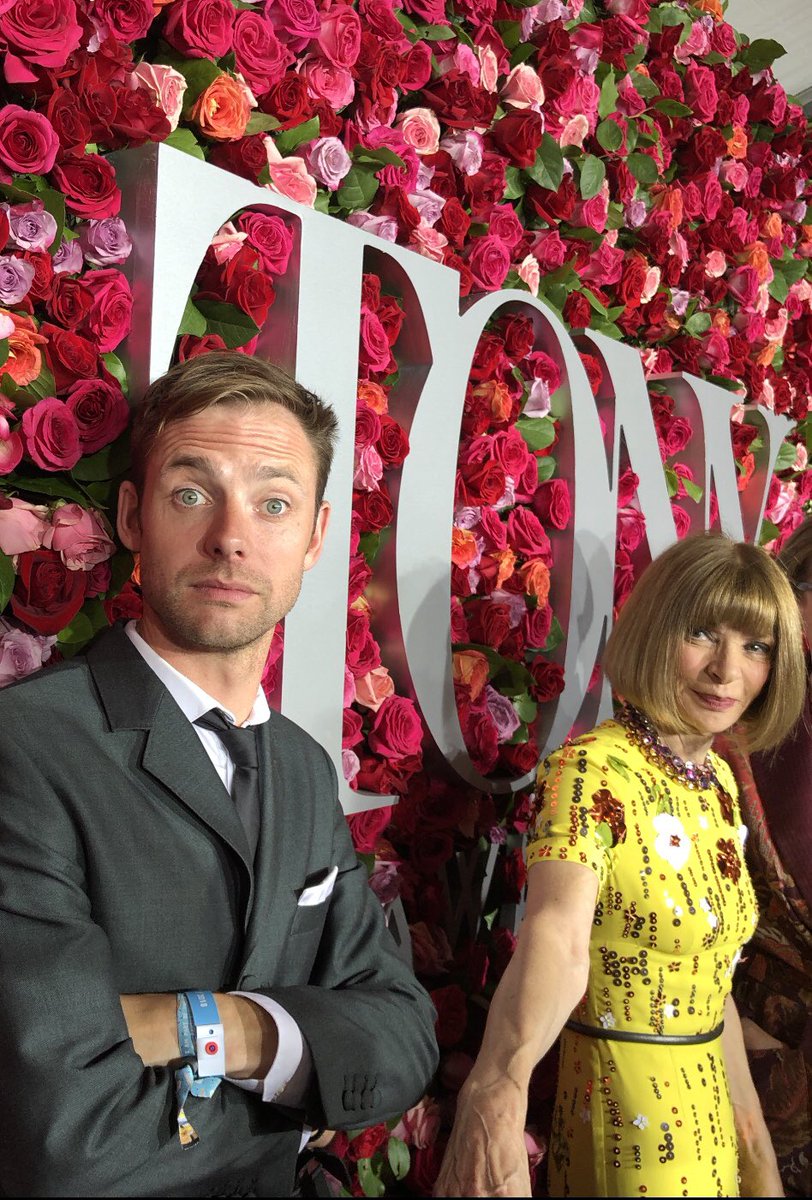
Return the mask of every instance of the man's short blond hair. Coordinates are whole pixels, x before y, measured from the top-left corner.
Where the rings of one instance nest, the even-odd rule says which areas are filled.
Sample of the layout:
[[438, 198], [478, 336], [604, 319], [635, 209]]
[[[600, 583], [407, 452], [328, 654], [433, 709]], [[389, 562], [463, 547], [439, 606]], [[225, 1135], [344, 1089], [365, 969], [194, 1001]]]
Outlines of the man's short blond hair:
[[739, 728], [750, 751], [770, 749], [783, 741], [799, 717], [806, 689], [800, 617], [790, 584], [779, 566], [763, 549], [713, 533], [694, 535], [676, 543], [651, 563], [643, 573], [622, 610], [607, 643], [603, 666], [617, 694], [644, 711], [660, 731], [684, 734], [700, 732], [691, 725], [678, 700], [679, 654], [686, 639], [696, 629], [726, 626], [756, 638], [770, 638], [773, 644], [770, 675], [765, 687], [740, 720]]

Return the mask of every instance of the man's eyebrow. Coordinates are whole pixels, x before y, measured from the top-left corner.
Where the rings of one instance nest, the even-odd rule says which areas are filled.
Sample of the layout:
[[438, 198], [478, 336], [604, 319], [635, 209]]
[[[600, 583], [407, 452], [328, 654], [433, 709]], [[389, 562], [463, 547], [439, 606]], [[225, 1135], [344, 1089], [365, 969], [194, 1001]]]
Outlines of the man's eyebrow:
[[[177, 470], [189, 470], [213, 476], [218, 474], [217, 468], [209, 457], [202, 455], [178, 454], [165, 463], [161, 470], [161, 474], [165, 475]], [[289, 470], [281, 466], [275, 466], [268, 464], [260, 464], [255, 467], [253, 474], [259, 481], [271, 481], [279, 479], [284, 479], [300, 487], [304, 486], [301, 477], [294, 471]]]

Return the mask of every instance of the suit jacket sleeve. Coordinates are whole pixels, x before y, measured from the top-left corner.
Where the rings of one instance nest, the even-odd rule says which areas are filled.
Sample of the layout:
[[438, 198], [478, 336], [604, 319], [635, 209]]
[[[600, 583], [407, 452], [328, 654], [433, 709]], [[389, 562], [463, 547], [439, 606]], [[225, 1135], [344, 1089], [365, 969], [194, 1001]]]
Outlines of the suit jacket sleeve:
[[[402, 1113], [422, 1096], [438, 1063], [434, 1029], [435, 1011], [428, 996], [398, 954], [383, 919], [380, 903], [369, 887], [366, 868], [357, 859], [343, 812], [337, 800], [333, 767], [324, 751], [318, 747], [333, 781], [332, 822], [332, 862], [339, 867], [336, 885], [322, 913], [317, 909], [299, 911], [305, 924], [313, 922], [317, 948], [308, 985], [257, 989], [278, 1000], [299, 1024], [311, 1051], [318, 1094], [307, 1120], [331, 1128], [350, 1128], [376, 1123]], [[294, 925], [294, 937], [308, 936], [307, 929]]]

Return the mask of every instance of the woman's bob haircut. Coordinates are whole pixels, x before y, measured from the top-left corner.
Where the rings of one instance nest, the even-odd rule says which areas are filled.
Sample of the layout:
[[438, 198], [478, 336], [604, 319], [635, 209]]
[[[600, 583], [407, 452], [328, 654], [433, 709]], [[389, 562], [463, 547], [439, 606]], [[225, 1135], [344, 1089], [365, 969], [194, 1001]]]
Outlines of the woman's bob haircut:
[[698, 733], [678, 703], [679, 655], [683, 643], [695, 629], [726, 626], [756, 638], [771, 638], [773, 645], [770, 678], [737, 725], [749, 751], [768, 750], [781, 743], [797, 721], [804, 699], [806, 684], [800, 616], [790, 583], [781, 569], [763, 549], [715, 533], [691, 536], [671, 546], [645, 569], [622, 610], [606, 645], [603, 667], [617, 694], [645, 712], [661, 733]]

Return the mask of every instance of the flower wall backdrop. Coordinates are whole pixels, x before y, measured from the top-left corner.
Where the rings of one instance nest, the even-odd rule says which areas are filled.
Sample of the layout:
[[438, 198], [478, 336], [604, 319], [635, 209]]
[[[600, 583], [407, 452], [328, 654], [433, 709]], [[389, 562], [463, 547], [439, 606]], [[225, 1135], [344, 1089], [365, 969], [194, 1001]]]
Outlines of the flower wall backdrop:
[[[458, 270], [461, 296], [511, 285], [544, 297], [574, 332], [595, 329], [640, 347], [677, 529], [684, 534], [702, 492], [681, 456], [694, 433], [657, 378], [684, 368], [797, 421], [771, 481], [763, 539], [778, 546], [811, 507], [812, 477], [807, 468], [812, 347], [810, 141], [802, 111], [775, 82], [769, 66], [782, 49], [771, 41], [748, 42], [724, 20], [724, 0], [347, 0], [0, 0], [4, 84], [0, 135], [0, 685], [75, 652], [108, 621], [139, 612], [132, 559], [111, 540], [115, 491], [127, 463], [128, 380], [117, 352], [130, 327], [133, 297], [122, 269], [131, 249], [109, 151], [162, 141]], [[521, 845], [533, 798], [486, 796], [424, 770], [422, 721], [412, 701], [398, 693], [381, 654], [368, 586], [394, 513], [388, 485], [409, 451], [405, 431], [390, 413], [405, 307], [369, 273], [363, 289], [344, 723], [344, 774], [365, 791], [400, 794], [400, 803], [350, 818], [356, 847], [369, 858], [372, 885], [384, 904], [400, 895], [408, 915], [416, 968], [433, 993], [443, 1058], [435, 1091], [398, 1124], [336, 1139], [333, 1149], [350, 1164], [353, 1191], [430, 1191], [457, 1090], [475, 1054], [489, 995], [509, 958], [514, 938], [498, 914], [520, 901], [524, 880]], [[469, 380], [461, 436], [451, 561], [455, 683], [462, 729], [477, 769], [520, 776], [536, 763], [538, 711], [563, 688], [563, 669], [550, 657], [564, 635], [547, 598], [555, 562], [549, 534], [570, 524], [570, 491], [556, 469], [555, 362], [534, 348], [530, 321], [516, 316], [495, 319], [480, 341]], [[179, 359], [229, 346], [250, 352], [273, 311], [275, 282], [287, 269], [297, 231], [280, 216], [244, 210], [217, 233], [202, 265], [178, 335]], [[633, 582], [646, 532], [630, 468], [619, 486], [616, 604], [621, 604]], [[485, 920], [451, 930], [448, 891], [457, 864], [480, 858], [488, 880]], [[742, 490], [752, 475], [758, 432], [735, 408], [731, 431]], [[543, 1158], [543, 1116], [549, 1071], [539, 1081], [531, 1108], [527, 1148], [534, 1166]], [[283, 648], [279, 629], [264, 680], [273, 695]], [[597, 395], [602, 364], [584, 349], [583, 362]]]

